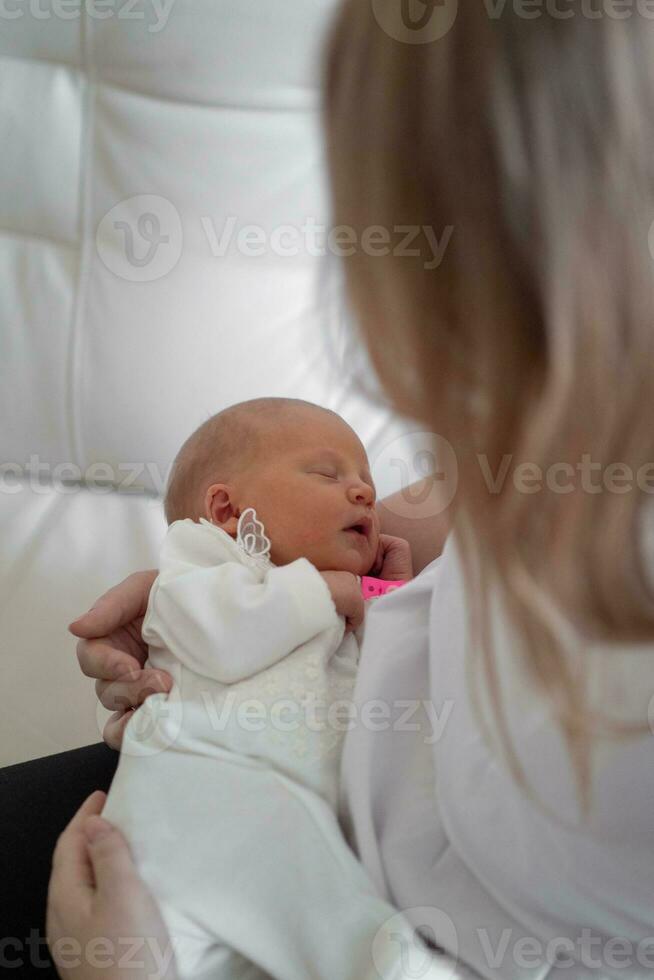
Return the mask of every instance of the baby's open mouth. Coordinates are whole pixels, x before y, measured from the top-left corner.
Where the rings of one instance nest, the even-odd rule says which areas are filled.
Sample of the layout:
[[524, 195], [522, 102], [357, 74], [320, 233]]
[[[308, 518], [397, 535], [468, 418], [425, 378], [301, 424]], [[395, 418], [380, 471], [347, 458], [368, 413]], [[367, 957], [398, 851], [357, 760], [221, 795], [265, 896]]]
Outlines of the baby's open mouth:
[[355, 533], [366, 539], [370, 536], [372, 523], [367, 519], [363, 519], [346, 527], [344, 530]]

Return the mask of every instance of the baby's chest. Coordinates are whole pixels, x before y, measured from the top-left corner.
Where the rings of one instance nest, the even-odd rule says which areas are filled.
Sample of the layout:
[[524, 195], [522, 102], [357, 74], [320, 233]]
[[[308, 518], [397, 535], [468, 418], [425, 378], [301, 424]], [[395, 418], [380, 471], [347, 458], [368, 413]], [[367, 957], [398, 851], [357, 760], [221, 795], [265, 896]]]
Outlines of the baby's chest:
[[239, 697], [256, 697], [268, 702], [275, 699], [286, 698], [300, 705], [307, 702], [319, 699], [328, 703], [351, 694], [356, 676], [359, 653], [359, 645], [352, 634], [346, 634], [338, 644], [338, 636], [327, 636], [323, 633], [290, 653], [275, 664], [252, 677], [231, 686], [231, 690]]

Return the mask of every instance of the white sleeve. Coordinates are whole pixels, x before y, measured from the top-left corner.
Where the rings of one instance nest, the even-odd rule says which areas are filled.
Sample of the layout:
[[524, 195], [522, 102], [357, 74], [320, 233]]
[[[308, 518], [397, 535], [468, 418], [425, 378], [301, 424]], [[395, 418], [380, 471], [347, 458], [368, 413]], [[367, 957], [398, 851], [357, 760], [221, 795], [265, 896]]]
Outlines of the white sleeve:
[[316, 568], [307, 559], [301, 558], [285, 566], [272, 566], [263, 579], [254, 569], [233, 561], [207, 567], [193, 566], [173, 576], [160, 575], [154, 584], [142, 637], [150, 644], [165, 647], [184, 665], [197, 673], [227, 685], [242, 680], [270, 666], [327, 628], [339, 625], [339, 619], [328, 586]]

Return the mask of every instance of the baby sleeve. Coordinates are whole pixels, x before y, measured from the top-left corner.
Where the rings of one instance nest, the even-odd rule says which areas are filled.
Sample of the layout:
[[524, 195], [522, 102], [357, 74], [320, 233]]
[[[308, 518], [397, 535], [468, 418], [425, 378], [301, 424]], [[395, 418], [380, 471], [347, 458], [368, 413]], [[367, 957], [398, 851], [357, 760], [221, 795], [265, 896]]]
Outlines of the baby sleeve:
[[307, 559], [301, 558], [285, 566], [273, 566], [264, 571], [231, 559], [209, 565], [175, 561], [167, 569], [164, 562], [152, 590], [142, 632], [144, 640], [152, 647], [164, 647], [190, 670], [224, 684], [231, 684], [264, 670], [324, 630], [344, 624], [338, 615], [327, 584], [314, 566]]

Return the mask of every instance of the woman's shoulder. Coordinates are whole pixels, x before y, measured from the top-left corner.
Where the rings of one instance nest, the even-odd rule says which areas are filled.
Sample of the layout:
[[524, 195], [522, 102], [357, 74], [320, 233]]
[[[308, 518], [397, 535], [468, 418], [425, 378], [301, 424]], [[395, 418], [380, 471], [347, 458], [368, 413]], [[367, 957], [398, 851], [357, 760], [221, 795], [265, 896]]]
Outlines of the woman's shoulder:
[[[632, 839], [641, 834], [651, 840], [654, 836], [651, 815], [654, 805], [654, 643], [597, 643], [578, 638], [578, 647], [569, 655], [577, 657], [589, 719], [588, 740], [597, 827], [602, 832], [622, 831], [629, 823]], [[509, 764], [489, 693], [482, 646], [471, 628], [472, 614], [461, 558], [454, 538], [446, 545], [434, 584], [430, 612], [430, 670], [432, 698], [453, 704], [450, 729], [435, 749], [442, 770], [458, 769], [457, 782], [464, 781], [460, 771], [466, 764], [465, 746], [476, 747], [470, 765], [478, 771], [509, 771]], [[498, 684], [503, 721], [518, 763], [540, 798], [550, 800], [560, 816], [574, 824], [581, 818], [574, 769], [569, 757], [554, 704], [529, 671], [517, 632], [497, 599], [489, 602], [489, 641]], [[651, 510], [642, 534], [644, 555], [654, 578], [654, 523]], [[504, 788], [509, 793], [513, 784], [510, 778]]]

